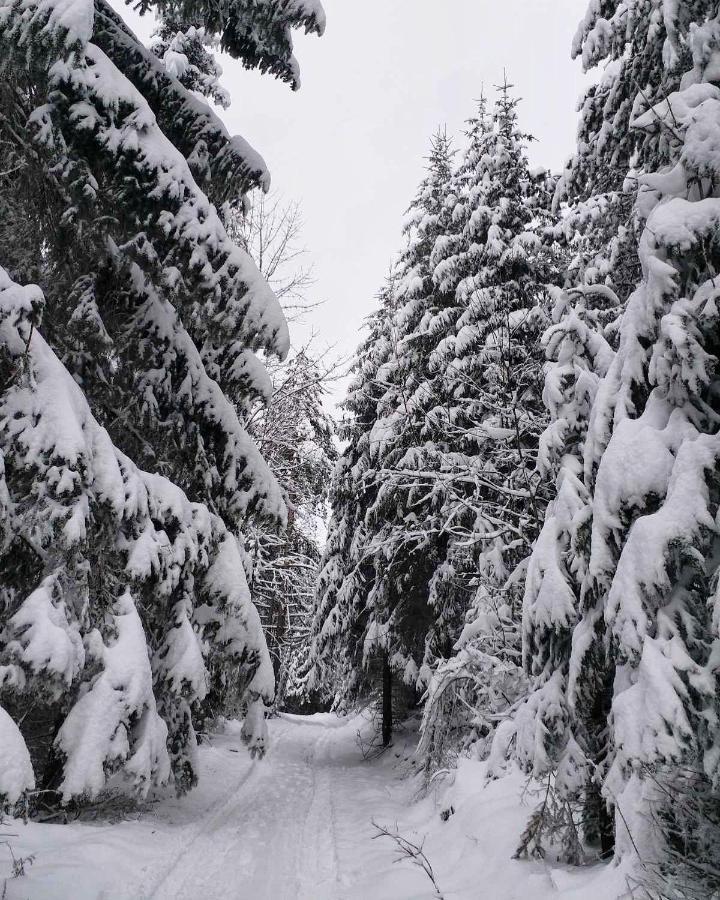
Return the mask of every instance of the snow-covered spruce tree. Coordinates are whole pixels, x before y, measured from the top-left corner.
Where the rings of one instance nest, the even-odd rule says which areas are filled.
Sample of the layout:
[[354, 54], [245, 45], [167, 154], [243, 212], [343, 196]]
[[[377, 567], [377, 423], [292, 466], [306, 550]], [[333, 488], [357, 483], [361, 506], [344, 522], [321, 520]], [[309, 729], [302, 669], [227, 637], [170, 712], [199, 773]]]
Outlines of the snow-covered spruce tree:
[[[549, 505], [527, 569], [524, 588], [522, 624], [523, 663], [534, 687], [528, 701], [520, 708], [513, 722], [504, 723], [493, 745], [494, 774], [498, 774], [511, 745], [521, 766], [539, 780], [557, 772], [555, 783], [566, 811], [582, 796], [586, 800], [585, 829], [587, 839], [607, 838], [607, 826], [594, 773], [583, 768], [566, 697], [572, 634], [577, 618], [581, 588], [588, 569], [590, 516], [590, 495], [584, 483], [582, 461], [590, 414], [600, 381], [608, 370], [614, 354], [603, 333], [608, 308], [613, 316], [618, 298], [607, 286], [580, 286], [569, 293], [555, 288], [553, 323], [542, 339], [550, 363], [547, 369], [543, 397], [551, 419], [540, 440], [537, 469], [542, 478], [555, 484], [555, 497]], [[569, 847], [575, 847], [575, 827], [570, 824]], [[596, 740], [602, 744], [605, 729], [601, 727]]]
[[[555, 773], [562, 790], [581, 795], [583, 817], [592, 824], [601, 786], [604, 800], [615, 808], [616, 855], [638, 857], [665, 882], [660, 890], [680, 896], [707, 896], [717, 885], [717, 871], [705, 863], [717, 843], [717, 820], [701, 813], [717, 803], [719, 753], [717, 665], [712, 650], [719, 636], [716, 604], [717, 428], [716, 365], [718, 353], [716, 310], [718, 156], [712, 139], [720, 101], [717, 64], [720, 28], [716, 10], [706, 3], [675, 4], [658, 2], [627, 4], [605, 19], [594, 4], [583, 34], [594, 57], [623, 56], [612, 68], [622, 73], [635, 53], [654, 79], [647, 89], [628, 78], [625, 87], [639, 154], [633, 177], [639, 188], [635, 209], [640, 277], [619, 323], [619, 347], [597, 389], [582, 447], [581, 492], [589, 505], [571, 536], [587, 569], [579, 573], [579, 595], [570, 589], [562, 529], [543, 548], [534, 570], [541, 579], [550, 576], [546, 598], [568, 613], [555, 617], [567, 637], [550, 649], [547, 617], [540, 616], [542, 587], [528, 589], [528, 659], [538, 670], [539, 687], [518, 717], [518, 747], [529, 769]], [[625, 134], [607, 131], [607, 139], [625, 143]], [[612, 834], [600, 834], [604, 851], [610, 849]]]
[[[430, 360], [432, 406], [426, 414], [426, 428], [438, 453], [428, 467], [434, 471], [428, 482], [438, 503], [440, 531], [448, 536], [444, 558], [430, 582], [429, 602], [438, 618], [426, 641], [425, 667], [435, 670], [428, 692], [420, 751], [429, 769], [443, 764], [445, 751], [464, 742], [478, 742], [475, 750], [484, 756], [497, 723], [523, 691], [524, 680], [520, 666], [520, 602], [525, 562], [539, 529], [546, 500], [542, 481], [535, 470], [539, 438], [545, 419], [541, 396], [543, 358], [539, 339], [548, 321], [549, 299], [546, 284], [558, 279], [555, 247], [546, 248], [541, 238], [548, 221], [552, 182], [543, 171], [530, 171], [526, 153], [529, 137], [518, 129], [515, 101], [506, 82], [491, 115], [486, 114], [484, 101], [468, 130], [468, 145], [457, 175], [457, 196], [453, 210], [454, 237], [436, 242], [433, 255], [435, 281], [442, 291], [454, 290], [455, 302], [430, 325], [440, 338]], [[436, 632], [444, 627], [450, 605], [457, 601], [459, 584], [469, 596], [460, 609], [464, 630], [449, 631], [451, 653], [437, 643]]]
[[[567, 285], [604, 283], [613, 290], [623, 304], [640, 277], [637, 247], [640, 232], [633, 208], [638, 172], [668, 161], [666, 136], [647, 134], [630, 127], [636, 101], [651, 106], [676, 86], [679, 72], [668, 70], [662, 59], [669, 31], [685, 28], [696, 18], [697, 4], [684, 2], [675, 12], [662, 0], [591, 2], [572, 42], [572, 56], [581, 60], [584, 70], [600, 69], [579, 105], [577, 149], [564, 168], [555, 199], [559, 215], [553, 230], [555, 238], [566, 243], [571, 250]], [[613, 328], [606, 335], [613, 340]]]
[[[217, 208], [268, 180], [263, 162], [243, 140], [231, 137], [211, 110], [138, 42], [116, 13], [102, 1], [6, 3], [0, 16], [1, 102], [0, 140], [11, 164], [2, 176], [1, 208], [29, 227], [26, 246], [7, 226], [0, 229], [0, 249], [16, 281], [3, 271], [3, 385], [2, 448], [5, 460], [2, 568], [1, 701], [20, 724], [40, 785], [59, 786], [64, 799], [98, 793], [108, 772], [121, 767], [144, 788], [171, 775], [180, 789], [194, 782], [192, 708], [217, 678], [231, 695], [248, 694], [256, 704], [273, 693], [267, 653], [244, 577], [237, 533], [246, 515], [284, 516], [282, 493], [239, 421], [235, 403], [267, 394], [269, 382], [253, 351], [285, 352], [288, 332], [277, 303], [248, 256], [229, 241]], [[188, 14], [193, 24], [245, 61], [297, 82], [289, 37], [291, 25], [322, 31], [322, 12], [316, 4], [235, 4], [227, 19], [197, 3]], [[44, 289], [18, 287], [17, 281], [36, 281]], [[87, 730], [102, 709], [102, 728]], [[169, 19], [175, 11], [166, 3], [159, 11]]]
[[[524, 619], [526, 669], [543, 689], [521, 716], [520, 762], [539, 776], [555, 770], [567, 747], [575, 762], [579, 756], [569, 739], [570, 713], [560, 698], [564, 696], [571, 644], [569, 636], [577, 613], [583, 578], [588, 565], [592, 513], [588, 505], [593, 489], [582, 476], [584, 439], [590, 394], [583, 387], [583, 407], [572, 413], [572, 397], [558, 406], [558, 373], [571, 374], [562, 358], [574, 347], [578, 317], [588, 331], [578, 348], [577, 367], [602, 376], [609, 352], [598, 369], [588, 351], [588, 338], [617, 347], [619, 317], [639, 275], [637, 245], [640, 228], [633, 210], [638, 167], [643, 159], [662, 160], [665, 139], [628, 127], [636, 101], [663, 96], [663, 80], [670, 77], [661, 63], [666, 32], [661, 3], [591, 4], [575, 38], [572, 55], [581, 57], [587, 70], [607, 59], [611, 60], [581, 102], [577, 152], [566, 166], [556, 192], [557, 222], [549, 231], [553, 238], [565, 244], [571, 255], [565, 282], [572, 293], [556, 306], [556, 323], [548, 336], [549, 357], [557, 362], [549, 372], [545, 398], [553, 421], [543, 441], [557, 446], [555, 460], [541, 459], [542, 470], [549, 476], [555, 474], [557, 498], [548, 516], [528, 578]], [[599, 781], [592, 771], [565, 773], [560, 786], [567, 797], [585, 797], [583, 817], [586, 833], [593, 841], [604, 818]], [[605, 758], [607, 693], [602, 701], [597, 696], [590, 731], [595, 733], [593, 757]], [[567, 422], [577, 419], [583, 427], [566, 442]], [[551, 591], [547, 588], [558, 573], [558, 567], [573, 593], [567, 595], [561, 579]], [[611, 842], [606, 820], [602, 829], [606, 853]], [[597, 286], [593, 292], [580, 297], [582, 286]], [[558, 591], [566, 600], [553, 606]], [[574, 391], [572, 378], [564, 387]]]
[[619, 351], [597, 395], [585, 458], [586, 478], [594, 473], [592, 544], [581, 618], [573, 641], [570, 690], [580, 704], [593, 689], [592, 638], [597, 617], [604, 617], [608, 664], [613, 678], [611, 767], [605, 782], [606, 795], [617, 807], [618, 854], [639, 852], [641, 859], [658, 864], [665, 854], [664, 842], [684, 841], [689, 864], [703, 863], [706, 849], [687, 830], [672, 808], [677, 779], [684, 769], [699, 774], [717, 792], [720, 778], [720, 731], [717, 665], [712, 649], [718, 640], [717, 579], [718, 452], [716, 363], [720, 349], [715, 301], [719, 248], [717, 243], [719, 155], [709, 137], [720, 110], [718, 75], [720, 18], [703, 4], [690, 4], [693, 9], [666, 8], [665, 64], [679, 88], [649, 108], [638, 102], [632, 127], [655, 135], [663, 133], [667, 163], [641, 175], [636, 214], [645, 225], [638, 250], [643, 274], [621, 321]]
[[142, 793], [172, 776], [179, 790], [195, 780], [192, 706], [209, 688], [205, 642], [212, 642], [234, 668], [234, 688], [268, 699], [272, 696], [272, 672], [257, 612], [250, 602], [237, 540], [205, 506], [190, 502], [179, 488], [161, 476], [142, 472], [118, 449], [92, 415], [81, 390], [40, 334], [43, 297], [38, 287], [19, 287], [0, 269], [3, 396], [0, 405], [2, 467], [2, 643], [0, 677], [2, 704], [18, 724], [31, 755], [37, 782], [57, 788], [65, 801], [101, 792], [108, 774], [121, 769]]
[[[514, 571], [532, 544], [527, 510], [537, 491], [533, 469], [542, 412], [540, 384], [542, 353], [534, 345], [542, 329], [548, 303], [543, 284], [553, 277], [552, 259], [538, 237], [546, 221], [550, 183], [544, 173], [530, 173], [525, 152], [526, 137], [517, 128], [515, 105], [506, 86], [492, 116], [482, 102], [478, 116], [470, 122], [468, 150], [457, 172], [452, 171], [448, 141], [442, 134], [434, 139], [427, 173], [409, 213], [407, 239], [385, 307], [381, 358], [363, 382], [374, 384], [364, 430], [345, 454], [349, 465], [338, 470], [346, 488], [335, 503], [360, 518], [331, 522], [328, 565], [321, 586], [321, 597], [334, 599], [319, 610], [319, 630], [330, 621], [343, 637], [356, 627], [349, 672], [363, 672], [349, 683], [367, 685], [367, 675], [376, 661], [414, 689], [426, 689], [438, 663], [451, 657], [467, 616], [478, 638], [477, 622], [495, 621], [495, 635], [516, 636], [492, 664], [516, 691], [524, 678], [519, 668], [519, 601], [512, 610], [502, 590], [518, 595]], [[447, 738], [448, 719], [443, 708], [445, 687], [471, 679], [475, 686], [488, 682], [487, 672], [470, 679], [455, 659], [456, 678], [447, 670], [434, 685], [423, 753], [430, 759]], [[463, 659], [491, 661], [491, 653], [463, 645]], [[492, 728], [492, 711], [477, 728], [485, 739]], [[350, 601], [338, 606], [336, 595]]]
[[[438, 337], [426, 327], [427, 321], [455, 302], [452, 294], [440, 294], [434, 285], [430, 260], [435, 242], [449, 231], [451, 220], [452, 149], [444, 130], [433, 136], [425, 174], [406, 216], [405, 233], [406, 244], [400, 256], [394, 281], [393, 316], [389, 323], [391, 352], [378, 377], [385, 388], [377, 406], [377, 419], [369, 435], [369, 469], [363, 481], [367, 500], [365, 557], [372, 562], [372, 574], [365, 582], [368, 618], [364, 639], [364, 665], [383, 670], [383, 739], [389, 739], [392, 718], [390, 707], [393, 674], [414, 693], [426, 653], [425, 644], [435, 616], [427, 600], [430, 581], [443, 560], [445, 538], [437, 526], [438, 505], [421, 475], [436, 452], [432, 436], [425, 432], [425, 413], [432, 402], [428, 390], [428, 362]], [[425, 521], [435, 514], [435, 519], [429, 529]], [[438, 642], [448, 641], [445, 633], [438, 636]], [[455, 610], [463, 604], [458, 595]], [[450, 618], [450, 609], [440, 611]]]

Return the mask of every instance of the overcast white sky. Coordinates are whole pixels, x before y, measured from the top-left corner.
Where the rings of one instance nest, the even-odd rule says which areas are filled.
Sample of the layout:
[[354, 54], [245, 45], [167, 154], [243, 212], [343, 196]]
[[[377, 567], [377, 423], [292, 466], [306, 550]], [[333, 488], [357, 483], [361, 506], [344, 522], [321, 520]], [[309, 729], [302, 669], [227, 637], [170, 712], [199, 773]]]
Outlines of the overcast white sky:
[[[223, 57], [224, 84], [232, 96], [232, 107], [222, 114], [232, 132], [241, 134], [264, 155], [272, 174], [273, 186], [287, 198], [301, 201], [305, 223], [304, 237], [317, 277], [315, 292], [326, 303], [312, 315], [322, 341], [350, 354], [357, 345], [363, 319], [370, 311], [394, 250], [399, 247], [402, 216], [418, 184], [430, 135], [441, 124], [452, 134], [460, 130], [484, 84], [487, 92], [502, 80], [504, 67], [521, 97], [520, 124], [539, 139], [531, 150], [531, 162], [558, 168], [572, 150], [577, 119], [576, 104], [586, 82], [579, 63], [570, 59], [571, 40], [588, 0], [356, 0], [324, 0], [328, 23], [324, 37], [296, 35], [296, 51], [303, 77], [299, 93], [267, 76], [243, 70], [238, 63]], [[133, 26], [138, 21], [126, 8], [122, 13]]]

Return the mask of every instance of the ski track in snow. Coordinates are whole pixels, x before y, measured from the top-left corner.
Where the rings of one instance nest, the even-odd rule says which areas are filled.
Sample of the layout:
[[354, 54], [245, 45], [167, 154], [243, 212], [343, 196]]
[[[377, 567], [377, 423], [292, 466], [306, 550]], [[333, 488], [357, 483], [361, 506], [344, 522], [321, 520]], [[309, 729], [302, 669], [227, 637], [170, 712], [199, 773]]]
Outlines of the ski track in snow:
[[[328, 756], [329, 733], [323, 728], [296, 728], [283, 723], [276, 731], [268, 760], [255, 764], [220, 808], [212, 811], [197, 825], [156, 884], [140, 895], [149, 900], [213, 900], [235, 896], [284, 900], [330, 900], [337, 897], [337, 859], [333, 835], [333, 813], [329, 775], [324, 766]], [[293, 740], [283, 740], [289, 730], [294, 731]]]

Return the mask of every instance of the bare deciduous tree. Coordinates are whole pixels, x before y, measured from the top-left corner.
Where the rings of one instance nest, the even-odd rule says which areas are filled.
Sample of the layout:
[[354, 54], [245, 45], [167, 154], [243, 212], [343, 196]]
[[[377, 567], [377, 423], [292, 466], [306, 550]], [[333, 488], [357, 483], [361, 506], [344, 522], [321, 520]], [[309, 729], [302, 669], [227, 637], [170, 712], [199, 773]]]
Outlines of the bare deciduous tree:
[[[267, 404], [257, 403], [245, 417], [245, 425], [286, 492], [289, 508], [288, 524], [282, 532], [259, 524], [248, 532], [247, 548], [252, 567], [250, 587], [261, 615], [274, 664], [277, 684], [276, 706], [283, 706], [287, 693], [293, 693], [298, 665], [304, 660], [309, 639], [309, 620], [319, 562], [328, 486], [336, 454], [334, 422], [324, 406], [330, 383], [344, 374], [344, 362], [335, 358], [332, 349], [318, 349], [312, 335], [302, 346], [294, 346], [287, 360], [267, 360], [267, 366], [272, 382], [272, 394]], [[273, 194], [260, 196], [250, 210], [233, 212], [229, 229], [235, 240], [246, 248], [277, 295], [291, 324], [306, 325], [308, 312], [319, 305], [309, 294], [314, 282], [312, 267], [306, 263], [307, 252], [301, 241], [303, 222], [300, 205]]]

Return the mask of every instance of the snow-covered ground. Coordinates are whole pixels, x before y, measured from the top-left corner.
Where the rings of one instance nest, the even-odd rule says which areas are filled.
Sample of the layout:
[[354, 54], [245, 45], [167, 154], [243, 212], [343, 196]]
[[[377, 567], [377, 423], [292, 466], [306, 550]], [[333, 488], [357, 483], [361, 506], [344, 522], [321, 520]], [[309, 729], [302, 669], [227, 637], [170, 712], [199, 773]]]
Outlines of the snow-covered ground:
[[[451, 785], [446, 783], [421, 800], [415, 800], [416, 782], [403, 776], [403, 739], [377, 760], [365, 762], [357, 744], [357, 731], [368, 724], [361, 718], [339, 719], [331, 714], [306, 717], [286, 716], [270, 721], [272, 747], [263, 761], [251, 761], [240, 742], [238, 723], [229, 723], [226, 731], [201, 748], [201, 781], [197, 789], [181, 799], [162, 799], [138, 819], [115, 823], [76, 823], [68, 825], [5, 823], [16, 856], [36, 855], [23, 877], [7, 880], [6, 900], [261, 900], [425, 900], [436, 896], [427, 875], [407, 861], [394, 862], [398, 854], [390, 838], [376, 838], [373, 820], [423, 845], [445, 900], [550, 900], [611, 900], [627, 890], [621, 871], [606, 865], [573, 870], [538, 862], [513, 861], [511, 857], [530, 809], [521, 802], [522, 778], [513, 775], [485, 786], [484, 764], [463, 759]], [[3, 878], [10, 875], [8, 848], [0, 846], [0, 896]], [[454, 811], [445, 821], [441, 813], [453, 807]]]

